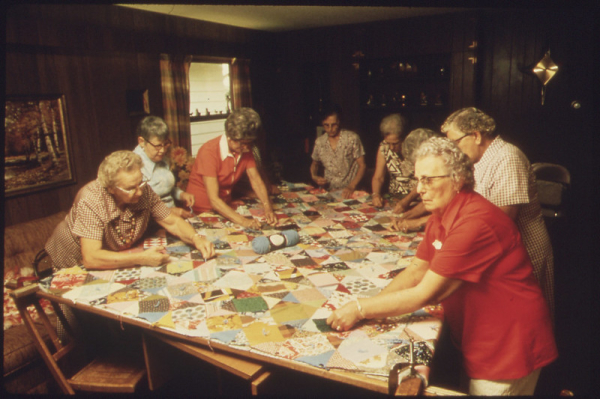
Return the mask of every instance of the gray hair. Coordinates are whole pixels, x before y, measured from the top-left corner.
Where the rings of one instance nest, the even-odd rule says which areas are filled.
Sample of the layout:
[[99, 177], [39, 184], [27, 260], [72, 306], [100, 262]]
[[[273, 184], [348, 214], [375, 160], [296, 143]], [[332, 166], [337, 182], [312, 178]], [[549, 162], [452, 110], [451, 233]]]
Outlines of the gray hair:
[[244, 107], [235, 110], [229, 115], [225, 122], [225, 130], [227, 137], [236, 140], [255, 140], [261, 127], [261, 119], [257, 112], [250, 108]]
[[478, 109], [473, 107], [467, 107], [454, 112], [448, 117], [441, 127], [442, 133], [447, 133], [447, 132], [453, 124], [460, 132], [466, 135], [476, 132], [480, 132], [482, 136], [495, 137], [496, 135], [495, 131], [496, 125], [495, 120], [490, 116]]
[[441, 157], [452, 180], [458, 183], [463, 180], [463, 188], [473, 189], [474, 185], [473, 164], [466, 154], [463, 153], [456, 144], [447, 138], [437, 137], [432, 137], [424, 142], [414, 153], [414, 159], [417, 161], [428, 156]]
[[435, 136], [439, 136], [439, 134], [431, 129], [423, 128], [418, 128], [411, 131], [404, 140], [402, 144], [402, 156], [409, 161], [414, 165], [415, 161], [414, 157], [414, 153], [419, 146], [426, 140], [430, 138]]
[[160, 140], [164, 140], [169, 137], [168, 127], [164, 120], [157, 116], [147, 116], [140, 121], [137, 126], [136, 131], [137, 136], [143, 138], [148, 141], [152, 138], [155, 137]]
[[114, 187], [116, 182], [116, 177], [121, 170], [130, 171], [137, 169], [141, 169], [143, 166], [143, 162], [140, 156], [128, 150], [120, 150], [112, 153], [105, 157], [101, 163], [98, 170], [98, 176], [97, 178], [100, 184], [105, 188]]
[[383, 118], [380, 124], [380, 129], [381, 133], [384, 138], [390, 135], [395, 135], [402, 139], [407, 128], [408, 123], [406, 118], [400, 114], [396, 113], [397, 114], [391, 114]]

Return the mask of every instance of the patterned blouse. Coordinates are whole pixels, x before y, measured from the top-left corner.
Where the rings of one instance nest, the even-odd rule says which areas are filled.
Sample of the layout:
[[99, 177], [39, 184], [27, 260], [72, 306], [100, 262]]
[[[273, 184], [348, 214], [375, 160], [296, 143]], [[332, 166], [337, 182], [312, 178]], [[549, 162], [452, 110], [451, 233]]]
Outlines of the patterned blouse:
[[552, 314], [554, 305], [554, 274], [553, 253], [549, 236], [541, 212], [534, 173], [526, 156], [515, 146], [497, 137], [486, 150], [481, 159], [474, 165], [475, 190], [491, 202], [498, 206], [521, 205], [516, 222], [534, 269], [534, 274], [539, 282]]
[[82, 264], [80, 237], [102, 241], [102, 248], [114, 251], [119, 251], [130, 248], [143, 236], [151, 217], [157, 220], [162, 220], [170, 214], [170, 210], [166, 206], [148, 185], [144, 186], [142, 196], [136, 204], [128, 204], [123, 212], [117, 205], [112, 195], [96, 180], [89, 183], [78, 192], [75, 202], [70, 211], [62, 222], [57, 226], [45, 247], [52, 260], [55, 269], [66, 268]]
[[391, 150], [388, 143], [385, 140], [380, 145], [379, 150], [382, 154], [385, 160], [390, 176], [389, 190], [390, 194], [398, 194], [407, 195], [415, 187], [416, 181], [414, 178], [414, 165], [408, 160], [403, 158], [397, 153]]
[[359, 168], [359, 166], [356, 160], [365, 154], [363, 146], [359, 136], [354, 132], [342, 129], [340, 132], [340, 137], [334, 151], [329, 142], [327, 134], [323, 134], [316, 139], [312, 155], [314, 161], [320, 162], [324, 165], [325, 173], [324, 177], [330, 184], [329, 189], [333, 190], [345, 188], [354, 178]]

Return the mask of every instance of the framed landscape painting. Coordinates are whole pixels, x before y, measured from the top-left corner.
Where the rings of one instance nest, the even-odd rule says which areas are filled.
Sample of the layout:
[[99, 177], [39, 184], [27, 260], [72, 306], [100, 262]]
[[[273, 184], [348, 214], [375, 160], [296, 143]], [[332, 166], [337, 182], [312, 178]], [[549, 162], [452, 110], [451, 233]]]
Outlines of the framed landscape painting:
[[69, 139], [65, 99], [63, 95], [46, 95], [40, 96], [7, 97], [5, 108], [5, 197], [18, 196], [69, 184], [76, 183]]

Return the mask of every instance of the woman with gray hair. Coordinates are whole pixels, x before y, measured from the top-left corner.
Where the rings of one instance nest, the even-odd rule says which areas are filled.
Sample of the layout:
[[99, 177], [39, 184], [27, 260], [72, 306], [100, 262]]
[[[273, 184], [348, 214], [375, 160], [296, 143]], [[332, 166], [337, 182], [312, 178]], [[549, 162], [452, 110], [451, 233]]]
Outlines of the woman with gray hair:
[[264, 181], [261, 177], [251, 150], [261, 125], [261, 121], [257, 112], [250, 108], [240, 108], [233, 111], [225, 121], [225, 134], [210, 140], [201, 146], [191, 171], [187, 191], [195, 197], [193, 210], [199, 213], [214, 210], [226, 218], [246, 228], [260, 229], [261, 223], [257, 220], [252, 218], [248, 219], [234, 211], [230, 206], [232, 188], [240, 179], [245, 171], [249, 179], [252, 188], [259, 200], [263, 203], [266, 222], [273, 225], [277, 222]]
[[357, 299], [332, 312], [326, 322], [337, 331], [346, 331], [363, 319], [381, 318], [411, 313], [428, 305], [441, 303], [452, 338], [461, 351], [464, 370], [470, 379], [469, 395], [533, 395], [541, 368], [553, 362], [558, 356], [548, 307], [533, 274], [532, 266], [516, 226], [505, 213], [473, 190], [474, 181], [471, 161], [455, 144], [444, 138], [433, 137], [422, 144], [415, 155], [415, 173], [418, 183], [417, 188], [426, 209], [432, 213], [427, 224], [424, 237], [411, 264], [375, 297]]
[[475, 190], [501, 209], [514, 220], [518, 227], [523, 241], [534, 267], [534, 273], [540, 284], [551, 310], [554, 315], [554, 260], [551, 242], [542, 214], [537, 192], [536, 178], [528, 158], [519, 148], [503, 140], [496, 131], [496, 123], [493, 118], [477, 108], [470, 107], [458, 110], [449, 116], [440, 129], [469, 157], [474, 164]]
[[[403, 155], [401, 151], [404, 138], [406, 137], [407, 121], [401, 114], [392, 114], [383, 118], [380, 125], [380, 130], [384, 140], [380, 144], [377, 154], [375, 171], [372, 180], [372, 202], [374, 206], [379, 207], [383, 206], [383, 200], [381, 194], [382, 187], [385, 179], [386, 168], [390, 176], [389, 187], [389, 193], [393, 195], [398, 195], [404, 198], [410, 194], [414, 187], [411, 181], [414, 167]], [[408, 204], [413, 199], [414, 195], [408, 198]]]
[[170, 163], [169, 154], [172, 143], [170, 139], [167, 125], [162, 118], [155, 116], [147, 116], [140, 121], [136, 129], [138, 140], [138, 144], [133, 152], [139, 155], [143, 161], [142, 172], [149, 185], [173, 213], [184, 218], [188, 218], [192, 216], [191, 212], [184, 208], [176, 207], [175, 200], [183, 202], [187, 208], [191, 208], [195, 200], [194, 196], [185, 192], [175, 185], [175, 177], [172, 172]]
[[215, 255], [213, 244], [197, 233], [191, 225], [170, 210], [149, 186], [142, 173], [143, 162], [140, 156], [130, 151], [116, 151], [106, 157], [99, 167], [97, 180], [87, 183], [77, 194], [73, 205], [65, 219], [57, 226], [44, 248], [50, 256], [54, 270], [81, 265], [89, 269], [115, 269], [138, 266], [159, 266], [168, 262], [169, 256], [161, 246], [138, 252], [123, 252], [134, 246], [143, 236], [151, 219], [186, 243], [195, 246], [206, 259]]

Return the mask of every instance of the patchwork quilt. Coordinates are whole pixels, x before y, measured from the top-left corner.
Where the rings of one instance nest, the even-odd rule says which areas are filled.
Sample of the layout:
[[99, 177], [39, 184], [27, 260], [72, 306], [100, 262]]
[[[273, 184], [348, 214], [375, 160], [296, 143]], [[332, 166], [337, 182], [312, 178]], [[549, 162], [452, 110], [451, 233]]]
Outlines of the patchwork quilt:
[[[159, 267], [141, 267], [108, 271], [88, 271], [82, 266], [61, 270], [43, 282], [45, 290], [73, 301], [104, 309], [125, 318], [134, 318], [186, 336], [200, 337], [266, 356], [287, 359], [326, 369], [342, 369], [386, 378], [393, 364], [410, 360], [410, 341], [414, 342], [413, 358], [420, 365], [415, 368], [426, 378], [443, 319], [441, 306], [427, 307], [411, 314], [383, 319], [363, 321], [349, 331], [337, 332], [327, 325], [326, 320], [332, 311], [353, 300], [375, 295], [409, 264], [422, 238], [422, 233], [403, 233], [389, 230], [391, 207], [373, 208], [368, 193], [356, 191], [351, 199], [342, 199], [339, 192], [328, 192], [303, 184], [283, 183], [280, 195], [272, 197], [278, 222], [275, 228], [264, 223], [264, 211], [256, 200], [249, 199], [237, 202], [237, 212], [261, 221], [263, 230], [244, 229], [213, 213], [203, 213], [188, 220], [198, 232], [214, 243], [218, 256], [206, 261], [198, 251], [162, 231], [130, 251], [141, 251], [153, 246], [164, 245], [171, 256], [170, 263]], [[252, 251], [251, 242], [256, 237], [289, 229], [296, 229], [301, 237], [298, 244], [261, 255]]]

